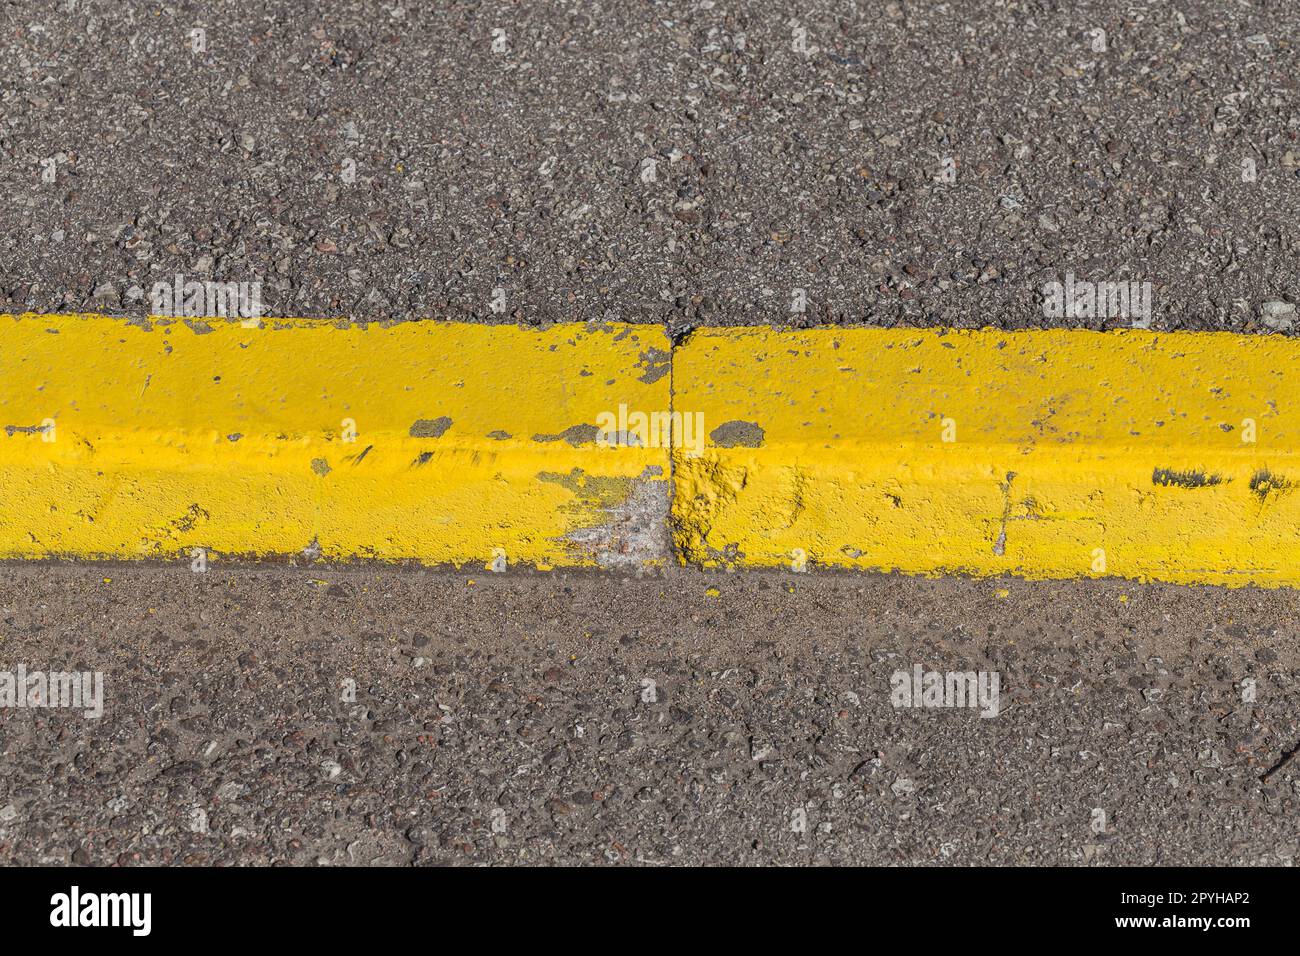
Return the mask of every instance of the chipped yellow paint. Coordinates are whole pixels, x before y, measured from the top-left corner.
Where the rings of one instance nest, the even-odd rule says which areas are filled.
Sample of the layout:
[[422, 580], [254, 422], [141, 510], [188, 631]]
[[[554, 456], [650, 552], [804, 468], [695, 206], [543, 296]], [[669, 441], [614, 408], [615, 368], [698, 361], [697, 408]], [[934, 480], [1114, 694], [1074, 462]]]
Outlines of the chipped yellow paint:
[[712, 566], [835, 566], [921, 573], [1015, 574], [1031, 578], [1103, 577], [1228, 584], [1300, 585], [1300, 342], [1276, 336], [1192, 333], [1052, 331], [834, 330], [788, 331], [754, 328], [697, 331], [673, 355], [674, 411], [703, 413], [709, 438], [702, 456], [675, 451], [674, 536], [680, 559]]
[[661, 538], [668, 504], [668, 450], [658, 448], [600, 447], [593, 440], [597, 416], [624, 405], [649, 411], [669, 408], [668, 339], [658, 327], [562, 325], [544, 331], [429, 322], [360, 325], [318, 320], [267, 320], [262, 328], [215, 320], [152, 319], [144, 324], [94, 315], [0, 316], [0, 557], [178, 558], [199, 547], [220, 555], [315, 555], [335, 559], [414, 560], [428, 564], [625, 565], [661, 561], [649, 523]]

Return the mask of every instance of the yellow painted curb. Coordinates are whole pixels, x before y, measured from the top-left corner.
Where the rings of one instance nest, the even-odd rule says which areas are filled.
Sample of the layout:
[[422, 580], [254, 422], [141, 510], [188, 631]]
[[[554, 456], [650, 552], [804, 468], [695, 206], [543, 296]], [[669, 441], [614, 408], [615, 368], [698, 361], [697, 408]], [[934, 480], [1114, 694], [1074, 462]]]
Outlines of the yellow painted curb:
[[1300, 585], [1300, 342], [1236, 334], [1059, 331], [825, 330], [786, 332], [753, 328], [697, 330], [673, 354], [674, 411], [703, 416], [708, 437], [701, 455], [675, 448], [674, 537], [680, 559], [709, 566], [804, 568], [817, 565], [922, 573], [1014, 574], [1032, 578], [1115, 576], [1176, 582]]
[[602, 447], [598, 423], [624, 406], [649, 411], [669, 408], [669, 341], [658, 327], [565, 325], [542, 331], [431, 322], [359, 325], [317, 320], [265, 320], [265, 324], [156, 318], [140, 323], [94, 315], [0, 316], [0, 557], [176, 558], [209, 551], [216, 555], [302, 555], [339, 559], [414, 560], [431, 564], [640, 566], [664, 561], [668, 552], [669, 451], [666, 447]]
[[1223, 584], [1300, 585], [1300, 343], [1280, 337], [1151, 332], [704, 329], [673, 349], [661, 327], [566, 325], [543, 330], [427, 322], [372, 324], [300, 319], [247, 321], [0, 315], [0, 558], [164, 558], [285, 555], [443, 564], [639, 567], [677, 560], [706, 566], [811, 568], [816, 566], [1043, 578], [1101, 576]]

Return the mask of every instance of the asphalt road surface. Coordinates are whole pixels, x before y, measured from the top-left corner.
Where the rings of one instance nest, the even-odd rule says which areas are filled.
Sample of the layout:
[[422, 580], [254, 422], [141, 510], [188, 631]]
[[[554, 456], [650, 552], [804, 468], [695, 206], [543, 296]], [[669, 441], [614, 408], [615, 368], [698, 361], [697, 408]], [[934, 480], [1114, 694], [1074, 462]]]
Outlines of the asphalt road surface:
[[[1296, 106], [1299, 23], [1292, 2], [877, 2], [445, 3], [249, 0], [165, 4], [94, 0], [4, 0], [0, 5], [0, 190], [0, 310], [144, 312], [150, 283], [175, 276], [263, 281], [270, 314], [395, 319], [430, 317], [530, 322], [613, 319], [667, 322], [676, 333], [699, 324], [786, 322], [1020, 327], [1043, 324], [1042, 286], [1070, 274], [1093, 281], [1151, 281], [1154, 329], [1265, 330], [1263, 304], [1295, 300], [1300, 163]], [[1128, 321], [1074, 318], [1063, 324], [1108, 328]], [[807, 306], [791, 312], [799, 288]]]
[[[1297, 855], [1300, 761], [1281, 763], [1300, 740], [1295, 593], [1189, 587], [761, 573], [734, 575], [676, 571], [665, 577], [241, 568], [194, 573], [178, 566], [0, 567], [0, 669], [101, 671], [105, 685], [101, 718], [61, 709], [0, 708], [0, 862], [125, 864], [840, 863], [921, 864], [1283, 864]], [[998, 673], [998, 715], [967, 707], [895, 707], [893, 673], [916, 668]]]

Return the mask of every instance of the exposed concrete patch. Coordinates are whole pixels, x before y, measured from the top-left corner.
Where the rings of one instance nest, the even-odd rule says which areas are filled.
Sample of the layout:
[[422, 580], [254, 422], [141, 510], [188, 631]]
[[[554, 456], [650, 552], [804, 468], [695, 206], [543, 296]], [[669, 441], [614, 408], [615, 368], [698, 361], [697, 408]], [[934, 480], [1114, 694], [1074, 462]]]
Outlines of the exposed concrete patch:
[[639, 434], [630, 430], [616, 430], [603, 433], [602, 438], [606, 445], [610, 447], [647, 447]]
[[724, 448], [746, 447], [751, 448], [757, 448], [763, 445], [765, 434], [764, 429], [756, 423], [742, 420], [735, 420], [722, 423], [710, 433], [710, 439], [716, 446]]
[[668, 522], [671, 502], [671, 483], [663, 478], [663, 468], [649, 465], [638, 477], [619, 479], [594, 479], [576, 470], [568, 475], [540, 474], [538, 479], [559, 484], [577, 494], [583, 510], [593, 510], [602, 517], [596, 523], [575, 529], [564, 536], [565, 541], [602, 568], [634, 570], [650, 564], [666, 562], [670, 553]]
[[450, 428], [453, 422], [449, 416], [441, 416], [435, 419], [420, 419], [414, 422], [409, 431], [410, 437], [423, 438], [440, 438]]
[[646, 384], [651, 384], [662, 378], [670, 372], [671, 368], [672, 353], [667, 350], [652, 347], [641, 353], [637, 366], [645, 370], [638, 380]]
[[1190, 489], [1216, 486], [1223, 481], [1222, 477], [1216, 474], [1208, 474], [1204, 471], [1196, 469], [1182, 470], [1177, 470], [1166, 468], [1157, 468], [1153, 470], [1152, 481], [1154, 485], [1166, 487], [1172, 486]]
[[172, 522], [172, 528], [178, 532], [189, 532], [202, 521], [210, 519], [210, 514], [197, 503], [192, 503], [184, 514]]
[[161, 549], [163, 541], [172, 542], [179, 537], [186, 535], [210, 521], [211, 513], [197, 503], [191, 503], [182, 513], [160, 524], [151, 526], [144, 536], [150, 550], [155, 551]]
[[563, 440], [575, 448], [583, 445], [594, 444], [601, 431], [594, 425], [586, 424], [572, 425], [558, 434], [535, 434], [532, 439], [537, 442], [548, 443]]
[[1008, 472], [1005, 477], [1005, 481], [1000, 485], [1003, 496], [1003, 508], [998, 536], [993, 546], [993, 554], [997, 556], [1005, 555], [1007, 536], [1007, 524], [1010, 516], [1011, 502], [1011, 487], [1016, 476], [1015, 472]]
[[32, 434], [43, 433], [47, 430], [49, 426], [40, 425], [30, 426], [26, 426], [6, 425], [4, 430], [7, 436], [11, 437], [15, 434]]
[[1252, 477], [1249, 484], [1250, 489], [1262, 502], [1266, 500], [1270, 493], [1280, 493], [1290, 490], [1291, 482], [1277, 475], [1272, 474], [1267, 468], [1260, 468]]

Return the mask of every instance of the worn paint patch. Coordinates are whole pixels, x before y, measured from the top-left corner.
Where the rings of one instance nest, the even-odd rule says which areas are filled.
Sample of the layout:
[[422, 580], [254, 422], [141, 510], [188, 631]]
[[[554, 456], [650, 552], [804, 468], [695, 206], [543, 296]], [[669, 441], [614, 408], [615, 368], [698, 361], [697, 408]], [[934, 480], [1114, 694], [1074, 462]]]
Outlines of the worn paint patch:
[[1223, 480], [1221, 476], [1214, 474], [1207, 474], [1204, 470], [1195, 469], [1179, 470], [1167, 468], [1154, 468], [1152, 476], [1152, 484], [1165, 487], [1178, 487], [1190, 489], [1209, 487], [1220, 484]]
[[765, 433], [761, 426], [754, 422], [733, 420], [724, 423], [713, 430], [710, 434], [710, 439], [715, 446], [726, 448], [744, 447], [757, 448], [762, 446]]
[[543, 473], [538, 476], [540, 480], [556, 484], [572, 492], [577, 506], [586, 514], [597, 516], [597, 520], [568, 532], [564, 537], [564, 543], [578, 554], [604, 568], [632, 569], [663, 562], [667, 555], [670, 541], [668, 531], [671, 484], [664, 478], [661, 466], [653, 465], [634, 478], [594, 478], [578, 470], [565, 474]]
[[653, 384], [669, 374], [671, 367], [672, 354], [669, 350], [651, 347], [641, 353], [638, 365], [644, 370], [639, 380], [645, 384]]
[[30, 426], [6, 425], [4, 429], [6, 435], [11, 437], [17, 434], [40, 434], [46, 432], [49, 426], [34, 425]]
[[1267, 467], [1262, 467], [1252, 475], [1249, 486], [1251, 491], [1263, 502], [1267, 501], [1270, 494], [1279, 494], [1291, 490], [1292, 482], [1278, 475], [1273, 474]]
[[589, 424], [579, 424], [571, 426], [556, 434], [537, 434], [532, 437], [535, 442], [544, 443], [563, 441], [576, 448], [581, 446], [594, 444], [600, 433], [597, 426]]
[[446, 415], [433, 419], [420, 419], [413, 423], [409, 431], [410, 437], [425, 438], [439, 438], [446, 433], [453, 423], [452, 419]]

